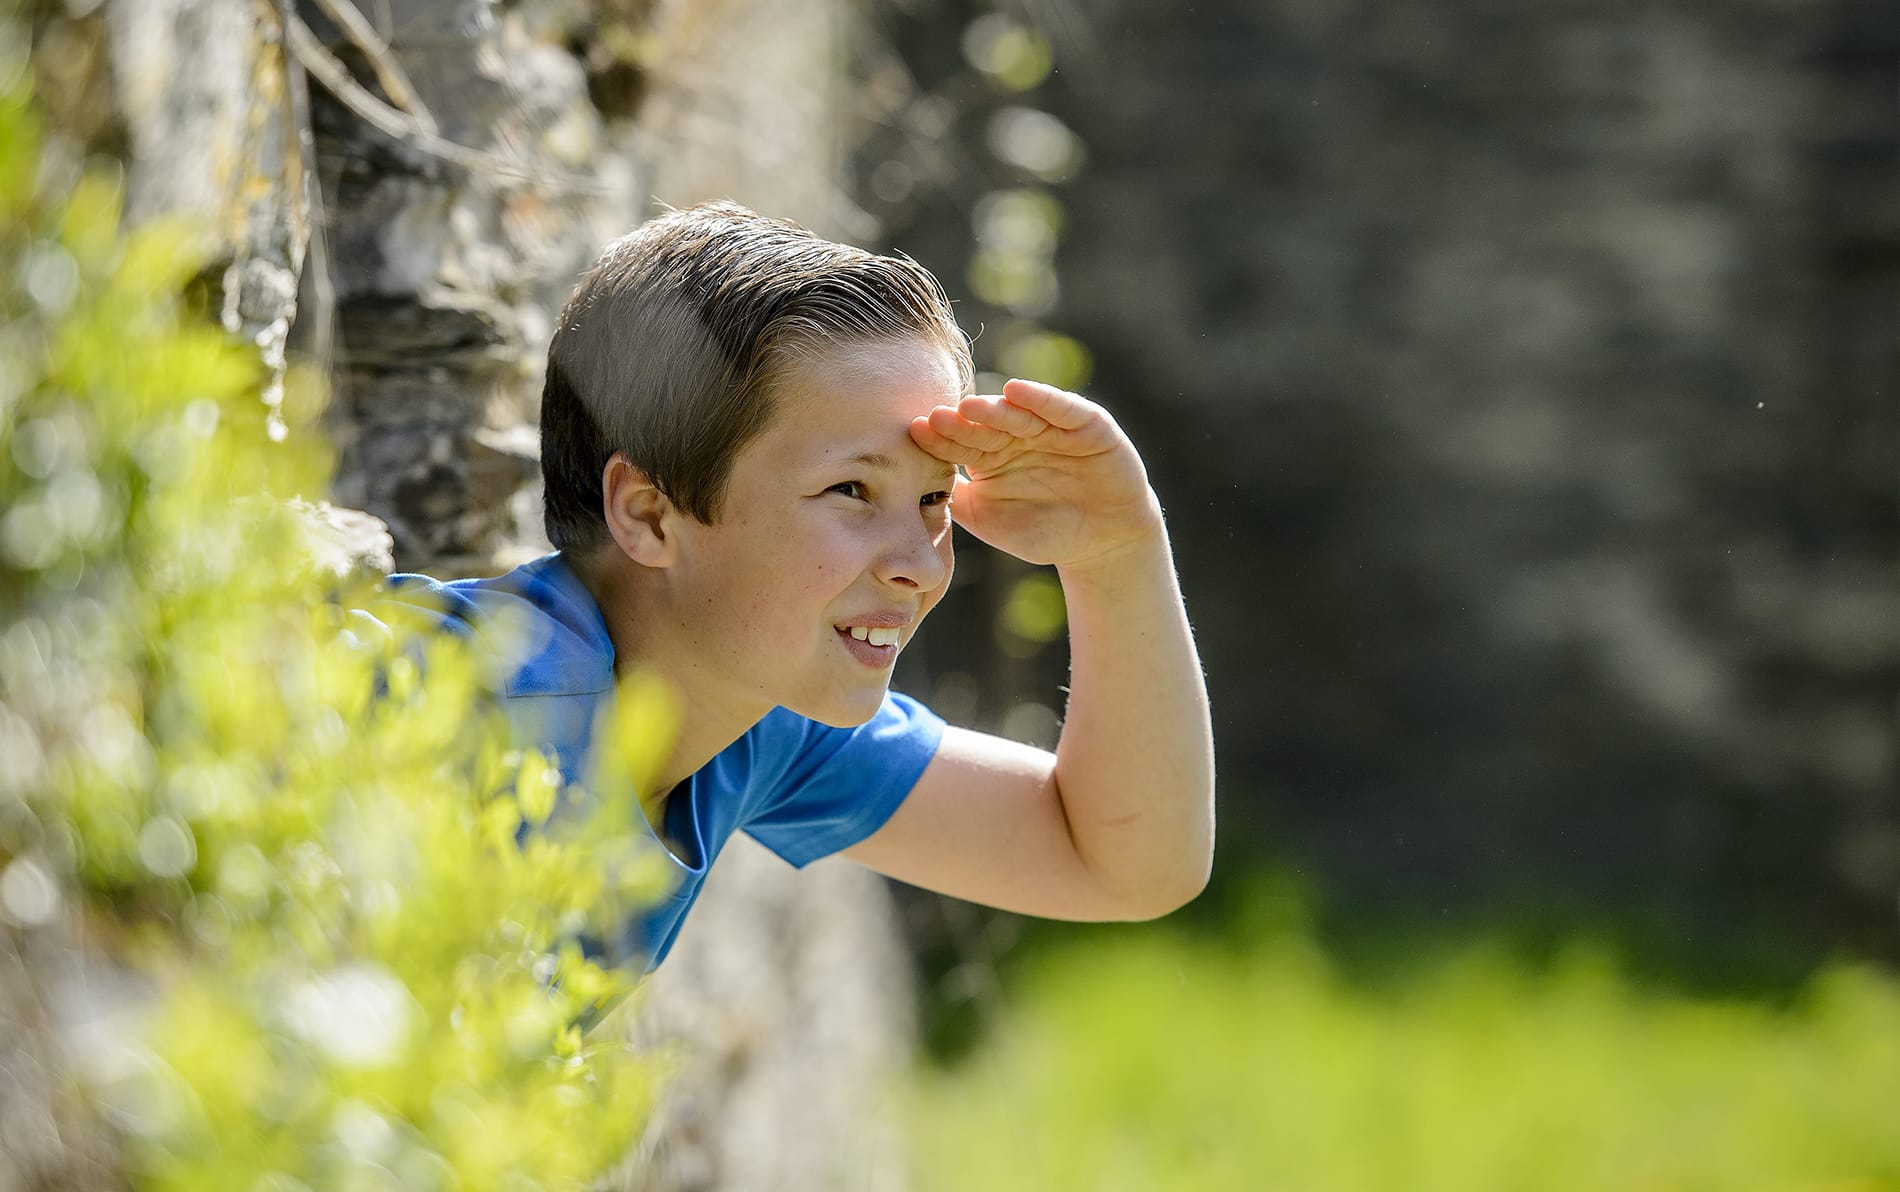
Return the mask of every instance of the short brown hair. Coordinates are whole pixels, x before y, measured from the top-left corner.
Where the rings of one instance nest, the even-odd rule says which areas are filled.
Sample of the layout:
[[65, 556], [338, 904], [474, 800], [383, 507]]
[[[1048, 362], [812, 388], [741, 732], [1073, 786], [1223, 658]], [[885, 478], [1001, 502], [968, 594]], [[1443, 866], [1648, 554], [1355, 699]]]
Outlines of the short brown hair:
[[917, 336], [945, 347], [955, 359], [966, 391], [974, 376], [968, 346], [939, 282], [917, 262], [826, 241], [792, 222], [764, 217], [736, 204], [718, 201], [664, 214], [610, 245], [581, 281], [565, 306], [550, 348], [541, 412], [545, 528], [552, 544], [563, 550], [589, 550], [607, 541], [601, 489], [603, 471], [614, 451], [623, 452], [672, 502], [702, 522], [716, 521], [732, 464], [742, 449], [766, 428], [774, 408], [774, 383], [791, 367], [836, 346]]

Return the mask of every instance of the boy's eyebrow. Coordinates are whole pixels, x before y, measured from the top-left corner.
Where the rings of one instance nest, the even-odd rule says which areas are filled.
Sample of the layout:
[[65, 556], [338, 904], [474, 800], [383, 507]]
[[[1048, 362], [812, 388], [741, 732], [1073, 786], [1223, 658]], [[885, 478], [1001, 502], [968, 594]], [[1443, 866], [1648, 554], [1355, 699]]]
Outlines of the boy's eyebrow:
[[[887, 454], [875, 451], [867, 451], [856, 454], [845, 462], [860, 465], [873, 469], [890, 470], [897, 466], [894, 460]], [[957, 474], [954, 466], [945, 463], [936, 475], [946, 478], [952, 478]]]

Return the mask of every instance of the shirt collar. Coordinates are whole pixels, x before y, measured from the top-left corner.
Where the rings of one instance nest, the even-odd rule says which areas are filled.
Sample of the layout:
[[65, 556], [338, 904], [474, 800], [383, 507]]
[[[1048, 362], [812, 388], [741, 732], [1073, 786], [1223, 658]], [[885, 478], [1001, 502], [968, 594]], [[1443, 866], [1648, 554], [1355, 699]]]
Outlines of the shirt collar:
[[614, 649], [601, 611], [584, 584], [558, 551], [526, 564], [491, 582], [496, 589], [515, 595], [538, 609], [536, 638], [528, 645], [526, 660], [509, 676], [504, 687], [506, 696], [577, 695], [604, 692], [614, 687]]

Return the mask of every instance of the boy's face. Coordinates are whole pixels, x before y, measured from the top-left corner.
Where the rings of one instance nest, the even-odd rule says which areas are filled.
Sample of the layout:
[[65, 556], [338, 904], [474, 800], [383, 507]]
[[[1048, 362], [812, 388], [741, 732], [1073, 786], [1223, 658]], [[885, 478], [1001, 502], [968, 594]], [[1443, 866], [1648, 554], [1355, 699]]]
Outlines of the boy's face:
[[965, 395], [950, 353], [926, 341], [899, 340], [838, 348], [796, 371], [781, 386], [771, 424], [734, 460], [718, 521], [710, 526], [688, 519], [679, 527], [679, 557], [667, 578], [694, 699], [716, 701], [716, 713], [755, 718], [780, 705], [826, 724], [853, 725], [869, 719], [883, 698], [896, 656], [945, 589], [953, 569], [949, 501], [954, 469], [919, 449], [908, 434], [911, 419]]

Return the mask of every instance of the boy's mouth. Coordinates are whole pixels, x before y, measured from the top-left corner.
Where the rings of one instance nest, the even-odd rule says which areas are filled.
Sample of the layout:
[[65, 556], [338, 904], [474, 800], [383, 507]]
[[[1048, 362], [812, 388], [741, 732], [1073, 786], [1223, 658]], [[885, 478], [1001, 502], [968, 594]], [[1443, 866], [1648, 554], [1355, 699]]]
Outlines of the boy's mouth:
[[846, 649], [862, 664], [874, 670], [885, 670], [893, 665], [902, 639], [903, 631], [902, 626], [888, 625], [842, 624], [833, 627]]
[[874, 646], [896, 646], [901, 640], [902, 632], [900, 628], [879, 626], [847, 625], [835, 627], [839, 632], [845, 634], [858, 641], [867, 641]]

